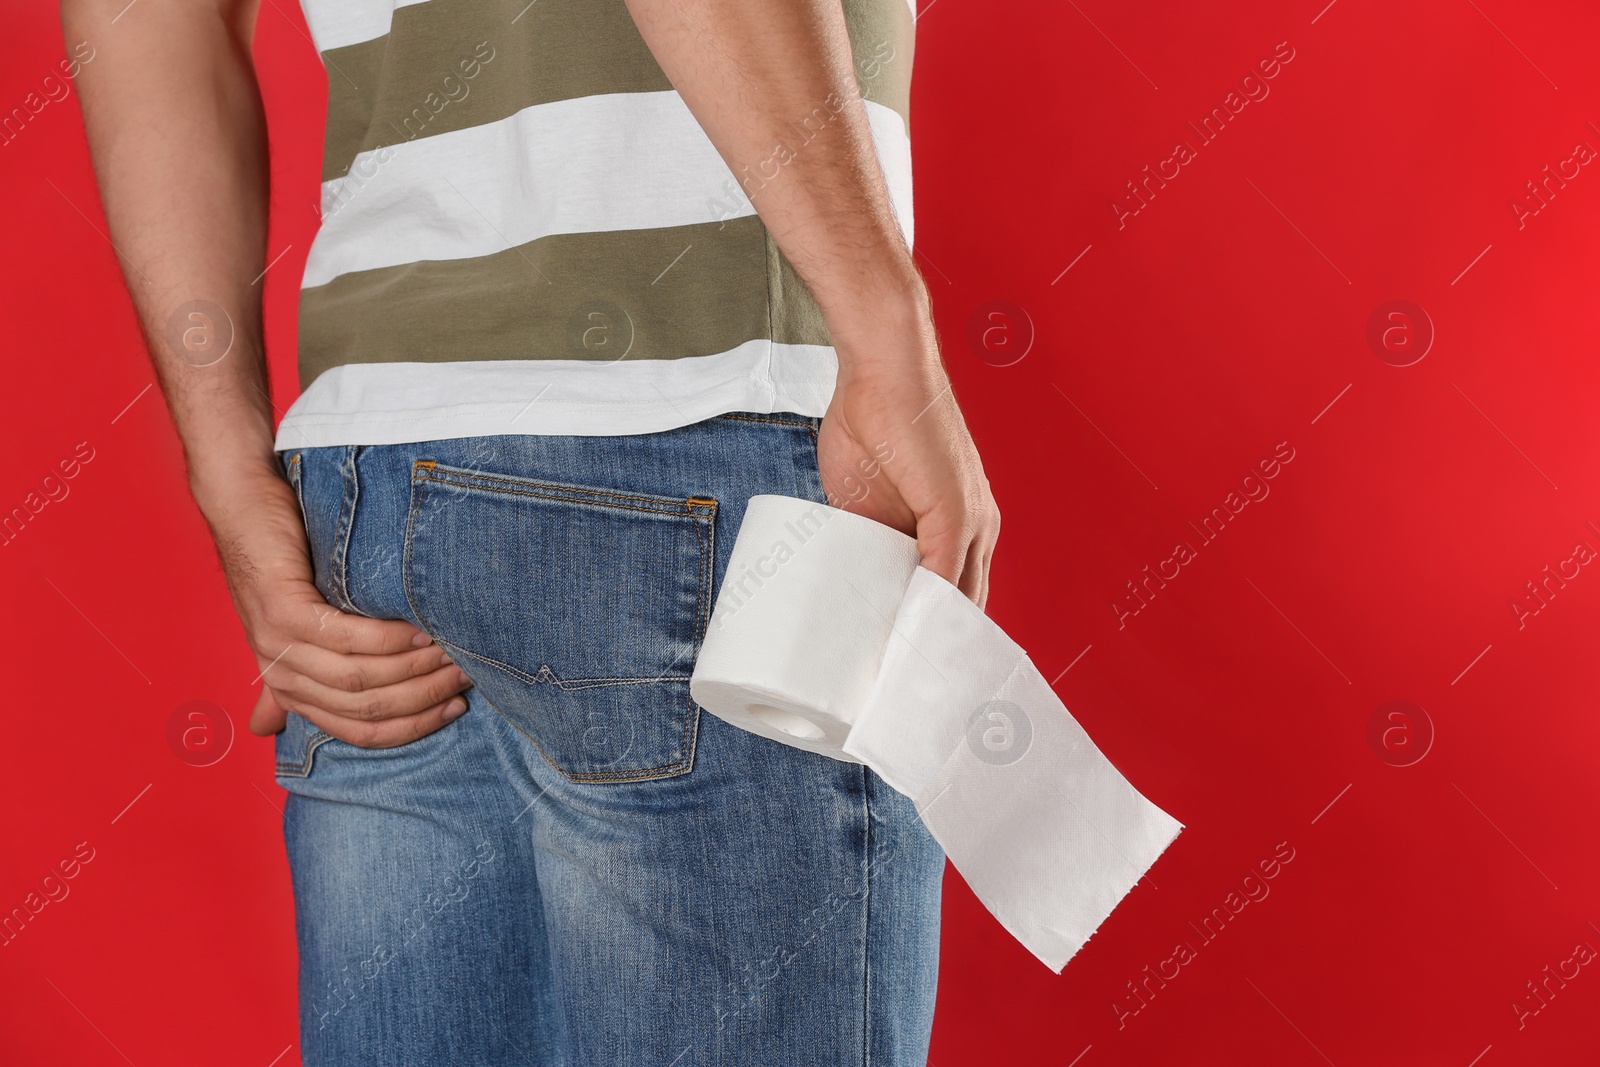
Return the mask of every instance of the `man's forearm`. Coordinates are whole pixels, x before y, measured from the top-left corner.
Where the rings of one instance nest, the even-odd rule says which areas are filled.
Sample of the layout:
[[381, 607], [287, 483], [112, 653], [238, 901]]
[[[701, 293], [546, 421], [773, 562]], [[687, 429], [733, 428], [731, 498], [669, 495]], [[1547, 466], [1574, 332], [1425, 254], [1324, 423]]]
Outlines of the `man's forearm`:
[[[61, 17], [69, 40], [90, 40], [98, 54], [78, 79], [90, 148], [111, 233], [155, 367], [185, 447], [191, 485], [207, 515], [229, 509], [226, 486], [246, 475], [273, 469], [272, 418], [261, 343], [260, 298], [267, 220], [267, 148], [261, 104], [249, 51], [255, 3], [196, 0], [144, 0], [131, 8], [122, 0], [63, 0]], [[223, 358], [217, 358], [231, 333], [231, 346]]]
[[[764, 3], [747, 0], [626, 0], [635, 21], [655, 57], [735, 175], [759, 175], [751, 200], [776, 242], [819, 302], [844, 361], [859, 352], [880, 351], [884, 339], [896, 336], [913, 345], [927, 320], [927, 294], [894, 217], [860, 97], [840, 0], [792, 0]], [[793, 129], [823, 107], [830, 115], [841, 102], [848, 102], [806, 142], [789, 153], [780, 146], [794, 140]], [[783, 164], [770, 172], [774, 154]]]
[[[939, 353], [927, 292], [896, 220], [863, 105], [841, 0], [626, 0], [635, 22], [657, 61], [735, 176], [757, 174], [750, 198], [766, 228], [821, 306], [838, 359], [838, 380], [818, 431], [817, 462], [827, 500], [916, 536], [924, 565], [953, 583], [981, 606], [1000, 519], [975, 446], [957, 407]], [[808, 133], [802, 145], [788, 145], [798, 126]], [[810, 122], [821, 108], [830, 121]]]

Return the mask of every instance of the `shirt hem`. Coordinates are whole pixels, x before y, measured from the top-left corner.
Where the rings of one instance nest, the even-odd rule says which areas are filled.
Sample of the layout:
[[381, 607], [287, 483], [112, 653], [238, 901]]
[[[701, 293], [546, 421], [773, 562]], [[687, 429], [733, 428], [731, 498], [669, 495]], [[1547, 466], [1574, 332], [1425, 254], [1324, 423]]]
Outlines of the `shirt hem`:
[[499, 361], [349, 364], [326, 371], [291, 406], [276, 431], [277, 450], [326, 446], [399, 444], [494, 435], [625, 436], [666, 431], [735, 411], [822, 417], [829, 406], [836, 378], [836, 355], [830, 346], [778, 345], [763, 341], [719, 356], [647, 361], [598, 367], [567, 361]]

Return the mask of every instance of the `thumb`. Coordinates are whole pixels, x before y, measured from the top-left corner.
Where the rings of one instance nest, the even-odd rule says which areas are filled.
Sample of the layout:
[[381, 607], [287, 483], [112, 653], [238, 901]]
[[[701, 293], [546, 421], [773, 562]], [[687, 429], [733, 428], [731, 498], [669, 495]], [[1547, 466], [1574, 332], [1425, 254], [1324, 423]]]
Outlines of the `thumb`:
[[286, 724], [287, 713], [278, 703], [270, 686], [263, 684], [261, 693], [251, 714], [249, 724], [250, 731], [259, 736], [271, 736], [283, 730]]

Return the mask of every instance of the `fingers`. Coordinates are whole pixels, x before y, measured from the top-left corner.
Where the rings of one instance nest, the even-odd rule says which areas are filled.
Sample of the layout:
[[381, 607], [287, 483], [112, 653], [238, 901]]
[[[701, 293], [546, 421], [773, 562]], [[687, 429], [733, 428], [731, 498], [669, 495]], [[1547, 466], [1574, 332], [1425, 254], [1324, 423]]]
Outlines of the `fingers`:
[[980, 609], [985, 607], [988, 593], [988, 563], [990, 551], [985, 542], [979, 538], [974, 538], [969, 545], [962, 572], [961, 591], [974, 601]]
[[922, 565], [954, 585], [961, 586], [961, 580], [966, 563], [970, 538], [959, 526], [938, 529], [927, 517], [917, 523], [918, 550], [922, 557]]
[[380, 620], [341, 611], [328, 604], [310, 582], [288, 582], [261, 599], [261, 609], [247, 623], [266, 685], [250, 718], [252, 732], [274, 734], [284, 727], [289, 711], [303, 715], [333, 736], [358, 744], [382, 747], [400, 744], [435, 730], [466, 709], [466, 701], [457, 695], [472, 685], [470, 679], [420, 627], [403, 620]]
[[431, 643], [423, 647], [386, 655], [340, 654], [311, 644], [295, 645], [266, 672], [267, 679], [279, 689], [288, 689], [290, 675], [299, 675], [311, 679], [325, 687], [352, 693], [388, 686], [428, 674], [453, 662], [442, 647]]
[[991, 563], [999, 533], [1000, 518], [998, 510], [991, 504], [986, 517], [986, 524], [974, 538], [969, 550], [965, 573], [977, 576], [977, 595], [973, 598], [980, 609], [986, 609], [990, 586]]
[[352, 720], [314, 707], [298, 707], [294, 710], [308, 719], [320, 729], [341, 741], [363, 748], [375, 749], [392, 748], [410, 743], [437, 731], [466, 712], [468, 703], [462, 695], [453, 697], [414, 713], [375, 721]]
[[281, 684], [275, 684], [280, 703], [286, 701], [293, 710], [308, 708], [356, 723], [369, 723], [409, 717], [437, 705], [442, 705], [471, 685], [470, 680], [460, 668], [452, 663], [396, 683], [355, 690], [335, 688], [303, 674], [292, 675]]
[[277, 702], [270, 686], [263, 685], [261, 693], [249, 719], [249, 730], [259, 736], [270, 736], [282, 730], [287, 722], [287, 713]]
[[990, 562], [998, 536], [999, 513], [990, 500], [957, 520], [943, 519], [932, 515], [924, 517], [918, 524], [918, 548], [923, 557], [922, 565], [949, 581], [981, 608], [987, 604]]
[[[432, 639], [409, 623], [347, 615], [327, 606], [316, 611], [322, 620], [311, 626], [298, 626], [301, 638], [274, 657], [259, 653], [267, 685], [251, 718], [251, 730], [267, 735], [282, 729], [289, 710], [303, 715], [331, 735], [364, 747], [390, 747], [427, 734], [466, 710], [466, 701], [458, 695], [472, 684], [470, 679]], [[340, 648], [381, 648], [384, 653], [342, 652]]]
[[327, 605], [320, 605], [307, 612], [298, 612], [288, 630], [301, 642], [345, 655], [391, 655], [431, 644], [431, 638], [416, 626], [403, 620], [380, 620], [346, 613]]

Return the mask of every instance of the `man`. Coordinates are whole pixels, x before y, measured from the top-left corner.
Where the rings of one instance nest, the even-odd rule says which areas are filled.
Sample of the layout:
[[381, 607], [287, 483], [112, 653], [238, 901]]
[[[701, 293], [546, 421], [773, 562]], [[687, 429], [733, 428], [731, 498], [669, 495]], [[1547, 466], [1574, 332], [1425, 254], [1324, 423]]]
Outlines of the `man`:
[[330, 78], [323, 222], [302, 282], [301, 395], [274, 434], [264, 371], [258, 280], [266, 266], [267, 144], [250, 51], [256, 0], [63, 0], [67, 38], [94, 42], [98, 60], [79, 77], [91, 148], [115, 244], [243, 625], [265, 676], [251, 729], [276, 736], [300, 947], [303, 1054], [306, 1064], [923, 1064], [932, 1017], [942, 857], [910, 806], [871, 772], [744, 734], [697, 709], [686, 682], [747, 498], [761, 492], [825, 499], [916, 534], [926, 564], [982, 604], [999, 517], [939, 359], [926, 290], [912, 260], [907, 113], [914, 17], [905, 0], [422, 0], [305, 0], [307, 19]]

